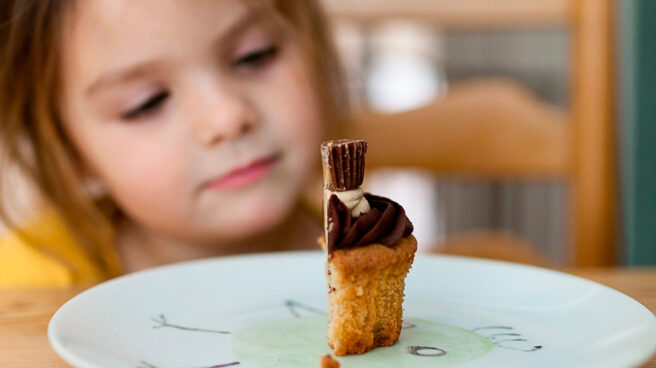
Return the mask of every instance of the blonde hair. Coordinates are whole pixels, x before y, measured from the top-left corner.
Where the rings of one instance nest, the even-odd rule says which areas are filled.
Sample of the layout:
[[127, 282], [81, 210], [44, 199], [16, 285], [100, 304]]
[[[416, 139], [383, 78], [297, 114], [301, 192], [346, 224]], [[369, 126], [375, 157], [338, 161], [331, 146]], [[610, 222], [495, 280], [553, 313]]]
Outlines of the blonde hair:
[[[84, 190], [73, 146], [63, 131], [58, 112], [59, 64], [62, 25], [66, 13], [73, 5], [73, 0], [3, 0], [0, 4], [0, 46], [3, 54], [0, 64], [0, 159], [4, 160], [1, 173], [6, 173], [7, 164], [16, 165], [33, 181], [41, 195], [60, 216], [89, 258], [110, 276], [112, 267], [102, 255], [113, 246], [114, 213], [101, 203], [92, 199]], [[316, 85], [324, 87], [319, 92], [324, 120], [341, 121], [345, 116], [348, 101], [339, 64], [322, 10], [317, 0], [248, 0], [247, 4], [262, 8], [292, 30], [305, 54]], [[47, 244], [28, 234], [22, 234], [33, 245], [56, 257]], [[9, 214], [5, 201], [0, 203], [0, 216], [6, 224], [15, 225], [15, 221]]]

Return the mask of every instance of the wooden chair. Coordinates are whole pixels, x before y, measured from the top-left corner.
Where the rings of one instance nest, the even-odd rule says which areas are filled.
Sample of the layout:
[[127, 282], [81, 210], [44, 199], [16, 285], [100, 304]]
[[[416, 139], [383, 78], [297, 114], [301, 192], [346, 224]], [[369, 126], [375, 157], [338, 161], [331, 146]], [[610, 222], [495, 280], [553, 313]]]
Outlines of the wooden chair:
[[[536, 98], [521, 85], [505, 80], [481, 80], [453, 87], [445, 97], [424, 108], [399, 114], [388, 115], [365, 112], [358, 114], [350, 124], [345, 124], [341, 136], [362, 138], [371, 142], [367, 158], [368, 167], [420, 167], [429, 169], [437, 174], [496, 179], [560, 180], [566, 183], [569, 189], [571, 259], [573, 266], [609, 266], [616, 262], [615, 184], [613, 106], [611, 64], [612, 0], [547, 0], [531, 2], [520, 0], [505, 0], [492, 2], [480, 0], [463, 0], [456, 2], [445, 0], [421, 1], [376, 0], [375, 4], [338, 0], [324, 0], [327, 10], [335, 16], [366, 22], [399, 15], [438, 23], [444, 27], [506, 27], [549, 24], [565, 27], [572, 32], [572, 111], [561, 112]], [[497, 258], [507, 259], [518, 253], [528, 263], [543, 263], [538, 255], [523, 253], [527, 247], [524, 242], [502, 235], [477, 234], [459, 238], [453, 246], [446, 245], [453, 253], [488, 256], [508, 254]]]

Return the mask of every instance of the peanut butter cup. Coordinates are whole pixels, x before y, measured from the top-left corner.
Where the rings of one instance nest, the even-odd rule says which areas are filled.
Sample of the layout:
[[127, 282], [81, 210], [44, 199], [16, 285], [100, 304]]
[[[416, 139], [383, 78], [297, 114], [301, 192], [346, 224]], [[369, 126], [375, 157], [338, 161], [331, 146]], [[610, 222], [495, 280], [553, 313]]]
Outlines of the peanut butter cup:
[[343, 139], [323, 142], [321, 146], [321, 153], [323, 166], [324, 180], [324, 187], [332, 191], [344, 191], [356, 189], [362, 184], [364, 176], [365, 155], [367, 150], [367, 143], [362, 140], [349, 140]]

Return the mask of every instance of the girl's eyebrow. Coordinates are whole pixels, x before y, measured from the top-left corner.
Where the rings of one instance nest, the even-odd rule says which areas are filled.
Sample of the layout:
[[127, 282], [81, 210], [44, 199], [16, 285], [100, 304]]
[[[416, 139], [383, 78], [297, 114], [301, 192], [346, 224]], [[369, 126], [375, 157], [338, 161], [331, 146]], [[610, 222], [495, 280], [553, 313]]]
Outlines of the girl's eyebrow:
[[[92, 82], [85, 90], [85, 95], [90, 96], [105, 88], [138, 78], [153, 70], [157, 65], [157, 60], [149, 61], [130, 66], [113, 71], [106, 72]], [[222, 40], [231, 40], [233, 37], [254, 24], [262, 20], [259, 12], [253, 11], [248, 11], [240, 16], [228, 26], [218, 31], [216, 39], [219, 43]]]
[[117, 85], [130, 80], [136, 79], [145, 74], [155, 66], [156, 62], [145, 62], [147, 63], [142, 63], [135, 66], [129, 67], [115, 71], [108, 72], [102, 75], [97, 79], [86, 89], [85, 94], [89, 96], [95, 94], [101, 89], [110, 87], [113, 85]]

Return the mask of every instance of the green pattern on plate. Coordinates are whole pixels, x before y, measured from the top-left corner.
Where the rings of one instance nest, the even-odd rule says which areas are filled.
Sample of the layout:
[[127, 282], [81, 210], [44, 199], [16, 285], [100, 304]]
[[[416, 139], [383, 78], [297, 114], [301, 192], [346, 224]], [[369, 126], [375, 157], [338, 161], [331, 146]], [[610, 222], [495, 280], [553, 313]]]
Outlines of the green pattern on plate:
[[[447, 367], [477, 358], [491, 350], [495, 345], [490, 339], [465, 329], [431, 321], [416, 319], [408, 319], [405, 324], [410, 326], [403, 329], [400, 339], [391, 347], [374, 349], [366, 354], [338, 357], [342, 368], [357, 367], [399, 367], [403, 366], [420, 368], [427, 367]], [[327, 316], [306, 316], [263, 321], [246, 327], [236, 333], [233, 338], [233, 350], [244, 363], [258, 367], [295, 367], [304, 368], [317, 366], [322, 355], [332, 353], [327, 344]], [[421, 347], [418, 353], [440, 356], [419, 356], [409, 353], [412, 346]]]

